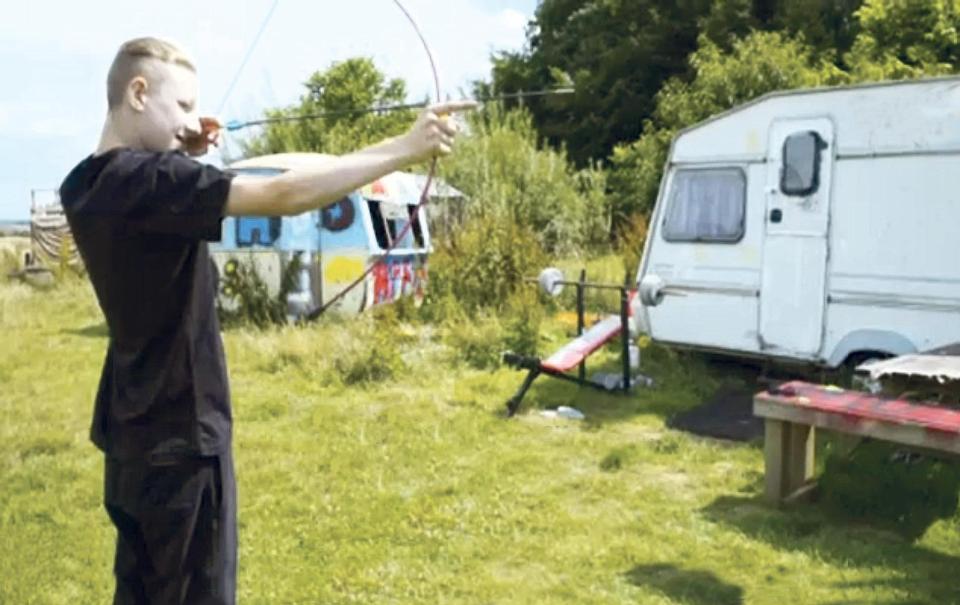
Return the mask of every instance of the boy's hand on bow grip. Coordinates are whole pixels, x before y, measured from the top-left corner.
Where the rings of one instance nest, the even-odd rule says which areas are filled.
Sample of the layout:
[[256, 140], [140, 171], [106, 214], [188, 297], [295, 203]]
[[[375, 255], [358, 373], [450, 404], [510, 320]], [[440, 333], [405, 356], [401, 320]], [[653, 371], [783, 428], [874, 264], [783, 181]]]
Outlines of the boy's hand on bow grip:
[[452, 152], [458, 129], [455, 123], [449, 117], [450, 113], [472, 110], [477, 108], [478, 104], [474, 101], [463, 100], [436, 104], [429, 106], [421, 113], [416, 122], [406, 136], [406, 141], [409, 147], [408, 151], [412, 162], [416, 162], [448, 155]]
[[221, 125], [217, 119], [212, 117], [201, 117], [199, 119], [200, 131], [190, 131], [183, 141], [183, 149], [186, 154], [193, 156], [200, 156], [206, 154], [210, 145], [217, 146], [219, 145]]

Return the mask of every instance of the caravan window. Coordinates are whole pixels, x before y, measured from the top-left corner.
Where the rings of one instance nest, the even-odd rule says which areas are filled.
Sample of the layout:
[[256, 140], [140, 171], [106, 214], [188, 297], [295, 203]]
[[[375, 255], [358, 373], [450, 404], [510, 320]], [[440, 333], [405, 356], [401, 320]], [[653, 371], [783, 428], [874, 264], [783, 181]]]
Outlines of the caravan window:
[[780, 187], [783, 193], [790, 196], [808, 196], [816, 192], [819, 186], [819, 177], [821, 152], [825, 147], [825, 143], [814, 130], [790, 135], [784, 143]]
[[673, 179], [669, 203], [663, 225], [663, 234], [666, 241], [681, 242], [685, 241], [731, 243], [739, 241], [744, 233], [744, 217], [746, 197], [746, 180], [744, 172], [738, 168], [677, 170]]

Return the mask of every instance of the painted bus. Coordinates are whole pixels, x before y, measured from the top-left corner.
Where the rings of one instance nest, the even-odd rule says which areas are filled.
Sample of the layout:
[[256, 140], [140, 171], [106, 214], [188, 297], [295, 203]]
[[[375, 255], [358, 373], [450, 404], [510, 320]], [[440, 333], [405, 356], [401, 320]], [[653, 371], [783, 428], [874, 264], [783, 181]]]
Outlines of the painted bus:
[[[286, 280], [285, 299], [288, 319], [297, 319], [310, 315], [354, 282], [371, 264], [376, 266], [365, 280], [336, 303], [332, 309], [349, 315], [408, 296], [422, 301], [427, 281], [427, 261], [432, 248], [425, 208], [416, 209], [425, 177], [397, 171], [377, 180], [324, 208], [293, 216], [260, 216], [228, 217], [223, 220], [221, 240], [210, 248], [218, 279], [220, 303], [227, 309], [237, 306], [235, 294], [223, 287], [223, 276], [236, 269], [238, 262], [253, 267], [271, 295], [279, 296]], [[283, 168], [271, 164], [268, 157], [232, 163], [228, 168], [238, 174], [265, 178], [279, 174], [292, 165], [287, 157]], [[386, 252], [411, 220], [412, 226], [392, 251]], [[316, 162], [321, 156], [310, 154], [309, 161]]]

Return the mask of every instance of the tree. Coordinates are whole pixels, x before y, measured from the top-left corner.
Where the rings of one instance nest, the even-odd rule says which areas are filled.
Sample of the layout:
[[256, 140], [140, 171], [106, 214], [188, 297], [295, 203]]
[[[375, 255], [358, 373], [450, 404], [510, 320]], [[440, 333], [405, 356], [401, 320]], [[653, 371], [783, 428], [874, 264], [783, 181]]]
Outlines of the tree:
[[672, 78], [688, 81], [695, 76], [687, 57], [697, 49], [699, 37], [704, 37], [725, 53], [730, 51], [734, 42], [756, 31], [782, 31], [792, 38], [803, 39], [812, 53], [841, 66], [856, 37], [858, 24], [855, 14], [864, 0], [679, 0], [671, 3], [655, 0], [543, 0], [527, 33], [527, 49], [516, 53], [501, 53], [495, 56], [491, 88], [497, 93], [544, 89], [571, 82], [577, 93], [571, 97], [526, 100], [539, 133], [555, 145], [564, 145], [577, 165], [607, 158], [617, 144], [634, 141], [655, 109], [657, 92]]
[[858, 11], [864, 0], [783, 0], [773, 23], [774, 29], [780, 30], [794, 37], [802, 38], [817, 55], [830, 60], [840, 66], [844, 66], [844, 56], [850, 50], [859, 31]]
[[867, 0], [857, 13], [861, 31], [846, 59], [856, 80], [896, 79], [955, 73], [960, 57], [960, 0]]
[[375, 143], [387, 137], [399, 135], [408, 129], [415, 119], [416, 113], [412, 111], [396, 111], [377, 113], [362, 113], [362, 110], [403, 103], [406, 97], [405, 83], [400, 79], [387, 80], [386, 76], [378, 70], [372, 60], [367, 58], [352, 58], [342, 62], [333, 63], [326, 71], [314, 73], [304, 85], [307, 90], [297, 105], [285, 108], [267, 110], [264, 115], [269, 118], [326, 114], [324, 118], [268, 124], [261, 134], [244, 145], [247, 155], [258, 155], [291, 151], [308, 151], [341, 154]]
[[544, 0], [538, 8], [534, 23], [528, 31], [528, 49], [520, 53], [501, 53], [494, 58], [493, 89], [497, 93], [538, 90], [572, 83], [576, 91], [575, 95], [524, 101], [532, 114], [539, 133], [555, 145], [564, 145], [575, 162], [580, 165], [606, 157], [617, 142], [635, 139], [639, 135], [643, 120], [652, 111], [656, 92], [665, 80], [687, 69], [686, 56], [696, 48], [700, 19], [709, 13], [711, 0], [678, 0], [674, 2], [659, 2], [655, 0]]

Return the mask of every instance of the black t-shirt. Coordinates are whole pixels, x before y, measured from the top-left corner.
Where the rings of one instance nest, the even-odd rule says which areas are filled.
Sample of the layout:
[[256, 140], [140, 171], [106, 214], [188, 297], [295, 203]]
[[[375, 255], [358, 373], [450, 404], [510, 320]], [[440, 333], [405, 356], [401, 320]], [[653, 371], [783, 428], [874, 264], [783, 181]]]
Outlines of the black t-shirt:
[[231, 412], [224, 354], [215, 307], [216, 286], [206, 241], [220, 239], [220, 226], [233, 174], [196, 162], [179, 151], [153, 152], [120, 148], [84, 160], [71, 171], [60, 188], [61, 201], [109, 329], [109, 343], [96, 399], [91, 434], [92, 441], [110, 456], [123, 460], [150, 460], [168, 456], [215, 455], [230, 448]]

